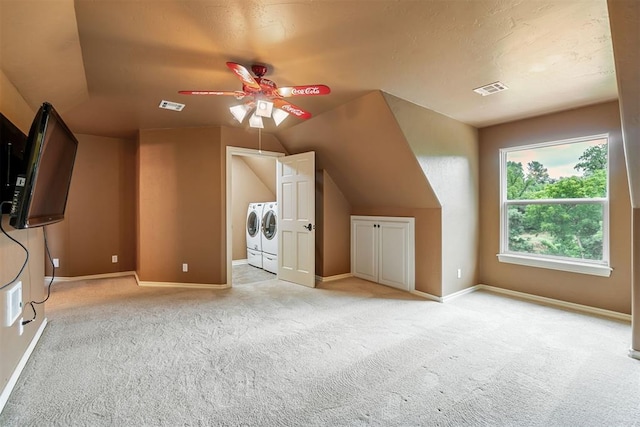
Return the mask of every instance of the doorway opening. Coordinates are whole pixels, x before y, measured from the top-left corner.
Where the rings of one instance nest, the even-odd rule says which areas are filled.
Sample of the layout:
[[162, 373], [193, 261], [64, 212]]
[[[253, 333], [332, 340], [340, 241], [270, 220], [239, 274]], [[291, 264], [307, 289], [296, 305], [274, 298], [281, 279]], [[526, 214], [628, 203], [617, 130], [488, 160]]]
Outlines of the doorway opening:
[[[273, 254], [265, 253], [263, 256], [261, 242], [264, 231], [262, 225], [262, 218], [269, 208], [273, 211], [277, 199], [276, 184], [276, 159], [285, 154], [273, 152], [235, 147], [227, 147], [226, 160], [226, 204], [227, 284], [232, 285], [262, 281], [277, 277], [277, 260], [274, 267]], [[274, 235], [267, 225], [266, 237]], [[263, 269], [263, 257], [268, 266], [268, 270]]]

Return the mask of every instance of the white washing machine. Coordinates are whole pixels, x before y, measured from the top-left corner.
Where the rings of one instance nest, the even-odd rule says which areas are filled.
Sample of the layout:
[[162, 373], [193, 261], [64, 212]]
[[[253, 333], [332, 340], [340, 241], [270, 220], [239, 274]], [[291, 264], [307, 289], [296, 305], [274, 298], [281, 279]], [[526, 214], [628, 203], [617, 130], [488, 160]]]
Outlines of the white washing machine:
[[263, 267], [262, 256], [262, 240], [261, 223], [263, 211], [263, 203], [250, 203], [247, 212], [246, 232], [247, 252], [247, 260], [249, 265], [261, 268]]
[[277, 274], [278, 264], [277, 256], [278, 252], [277, 225], [277, 202], [264, 203], [261, 229], [262, 249], [262, 263], [264, 270]]

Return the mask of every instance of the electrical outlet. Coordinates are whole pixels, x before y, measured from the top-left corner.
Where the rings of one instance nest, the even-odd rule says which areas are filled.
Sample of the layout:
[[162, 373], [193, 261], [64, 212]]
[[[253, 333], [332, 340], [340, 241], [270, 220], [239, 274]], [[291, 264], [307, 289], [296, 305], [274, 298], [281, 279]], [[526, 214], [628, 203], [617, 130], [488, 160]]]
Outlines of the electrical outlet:
[[24, 332], [24, 327], [23, 323], [22, 323], [24, 319], [22, 318], [20, 318], [19, 325], [19, 335], [22, 336]]
[[59, 259], [57, 258], [53, 258], [53, 264], [55, 268], [58, 268], [59, 266]]
[[182, 271], [184, 272], [188, 272], [188, 265], [187, 263], [183, 263], [182, 266]]
[[461, 269], [457, 269], [457, 278], [460, 279], [461, 279], [462, 275], [462, 271]]
[[118, 256], [116, 255], [112, 255], [112, 263], [117, 263], [118, 261]]

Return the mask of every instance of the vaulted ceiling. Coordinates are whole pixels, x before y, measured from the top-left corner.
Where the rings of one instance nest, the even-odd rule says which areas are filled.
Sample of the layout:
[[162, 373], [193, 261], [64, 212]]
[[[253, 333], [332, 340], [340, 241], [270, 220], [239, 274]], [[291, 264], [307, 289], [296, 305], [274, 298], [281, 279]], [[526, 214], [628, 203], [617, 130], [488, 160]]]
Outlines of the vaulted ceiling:
[[[239, 102], [232, 97], [178, 95], [179, 90], [239, 90], [242, 84], [224, 64], [231, 60], [248, 66], [258, 62], [269, 66], [267, 77], [281, 86], [324, 83], [333, 89], [328, 96], [300, 97], [291, 100], [317, 116], [373, 90], [380, 90], [473, 126], [480, 127], [618, 98], [607, 4], [605, 0], [468, 0], [448, 1], [374, 0], [289, 0], [167, 0], [159, 1], [113, 0], [1, 0], [0, 60], [3, 71], [34, 110], [45, 99], [55, 105], [74, 132], [110, 136], [134, 136], [138, 129], [225, 125], [244, 126], [234, 121], [227, 108]], [[474, 88], [499, 80], [510, 89], [484, 98], [473, 92]], [[187, 104], [182, 113], [157, 108], [162, 99]], [[301, 120], [291, 116], [281, 125], [290, 128]]]

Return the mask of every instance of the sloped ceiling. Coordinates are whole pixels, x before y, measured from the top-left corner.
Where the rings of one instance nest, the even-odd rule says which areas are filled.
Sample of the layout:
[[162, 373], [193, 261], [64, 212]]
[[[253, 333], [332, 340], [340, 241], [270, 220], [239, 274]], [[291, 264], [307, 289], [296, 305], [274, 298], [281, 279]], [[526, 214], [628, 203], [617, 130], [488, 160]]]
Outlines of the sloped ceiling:
[[[248, 66], [257, 61], [270, 66], [268, 77], [280, 85], [325, 83], [333, 89], [329, 96], [295, 98], [296, 103], [317, 116], [373, 90], [380, 90], [473, 126], [479, 127], [544, 113], [616, 99], [617, 93], [606, 0], [535, 0], [419, 1], [375, 0], [314, 1], [310, 0], [184, 0], [138, 1], [52, 0], [44, 1], [2, 0], [2, 69], [34, 110], [44, 99], [54, 103], [74, 132], [110, 136], [131, 136], [141, 129], [205, 126], [244, 126], [233, 121], [227, 108], [238, 102], [232, 97], [204, 97], [177, 95], [179, 90], [238, 90], [241, 82], [224, 66], [229, 59]], [[471, 90], [498, 80], [506, 84], [510, 90], [484, 98]], [[162, 99], [187, 103], [182, 113], [157, 108]], [[288, 118], [283, 127], [299, 125], [300, 119]], [[270, 123], [265, 130], [275, 131]]]
[[241, 158], [260, 180], [274, 195], [277, 193], [276, 184], [276, 162], [274, 158], [266, 157], [244, 156], [239, 158]]
[[389, 108], [381, 92], [377, 91], [368, 94], [301, 124], [277, 133], [277, 137], [291, 154], [314, 150], [316, 154], [316, 168], [326, 170], [353, 207], [440, 208], [440, 203], [402, 132], [396, 119]]
[[34, 111], [45, 100], [53, 103], [61, 113], [67, 113], [71, 108], [90, 101], [80, 43], [73, 0], [37, 1], [1, 1], [0, 30], [2, 34], [0, 38], [1, 66], [5, 74]]

